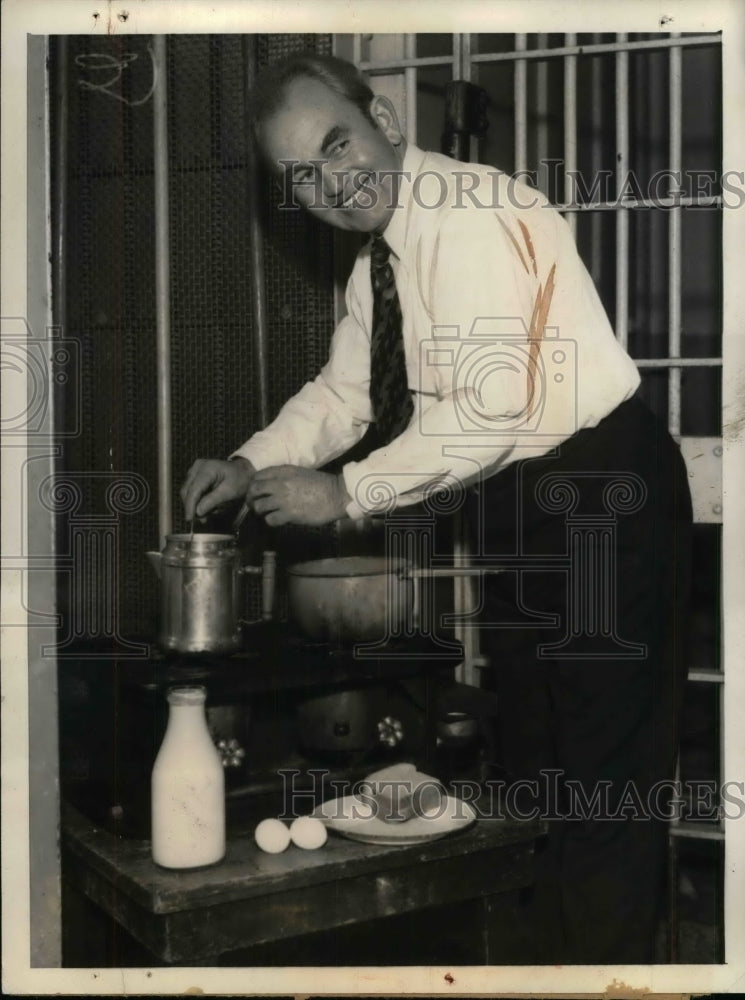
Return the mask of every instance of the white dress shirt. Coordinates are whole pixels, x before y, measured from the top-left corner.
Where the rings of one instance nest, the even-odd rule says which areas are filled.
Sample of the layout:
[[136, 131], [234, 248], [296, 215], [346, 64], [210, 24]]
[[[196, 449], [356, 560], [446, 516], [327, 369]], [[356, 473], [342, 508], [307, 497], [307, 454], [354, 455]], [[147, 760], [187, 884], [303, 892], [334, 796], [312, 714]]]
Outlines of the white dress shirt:
[[[494, 474], [513, 461], [545, 454], [581, 428], [592, 427], [633, 394], [641, 381], [636, 366], [619, 344], [565, 221], [539, 192], [488, 166], [464, 163], [408, 145], [395, 210], [385, 231], [401, 305], [408, 381], [416, 407], [409, 427], [396, 439], [359, 462], [348, 462], [341, 471], [351, 500], [346, 512], [353, 518], [419, 501], [431, 488], [469, 483]], [[359, 252], [345, 292], [347, 313], [333, 334], [328, 361], [318, 376], [287, 402], [274, 421], [233, 453], [249, 459], [256, 469], [285, 464], [315, 468], [340, 455], [361, 439], [372, 417], [369, 395], [372, 306], [369, 246]]]

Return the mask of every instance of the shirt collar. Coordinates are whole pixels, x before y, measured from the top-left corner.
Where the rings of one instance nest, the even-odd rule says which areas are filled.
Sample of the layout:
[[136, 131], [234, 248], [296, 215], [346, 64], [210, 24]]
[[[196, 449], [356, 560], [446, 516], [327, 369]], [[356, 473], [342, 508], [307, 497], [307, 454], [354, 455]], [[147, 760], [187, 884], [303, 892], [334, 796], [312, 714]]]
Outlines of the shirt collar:
[[400, 259], [403, 255], [408, 227], [408, 222], [412, 198], [412, 182], [419, 172], [425, 156], [424, 151], [408, 142], [404, 156], [401, 179], [398, 194], [398, 204], [391, 218], [382, 235], [395, 256]]

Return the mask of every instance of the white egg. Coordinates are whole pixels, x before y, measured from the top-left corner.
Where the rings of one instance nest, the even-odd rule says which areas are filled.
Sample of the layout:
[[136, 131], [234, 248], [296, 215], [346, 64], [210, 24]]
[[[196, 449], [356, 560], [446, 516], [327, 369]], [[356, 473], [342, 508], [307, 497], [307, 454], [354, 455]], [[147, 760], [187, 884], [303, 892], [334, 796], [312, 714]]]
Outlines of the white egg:
[[327, 831], [325, 826], [319, 819], [308, 816], [296, 818], [290, 826], [290, 837], [295, 845], [306, 850], [319, 849], [327, 840]]
[[290, 831], [287, 826], [278, 819], [269, 818], [263, 820], [257, 825], [254, 836], [256, 843], [260, 849], [268, 853], [275, 854], [282, 853], [290, 844]]

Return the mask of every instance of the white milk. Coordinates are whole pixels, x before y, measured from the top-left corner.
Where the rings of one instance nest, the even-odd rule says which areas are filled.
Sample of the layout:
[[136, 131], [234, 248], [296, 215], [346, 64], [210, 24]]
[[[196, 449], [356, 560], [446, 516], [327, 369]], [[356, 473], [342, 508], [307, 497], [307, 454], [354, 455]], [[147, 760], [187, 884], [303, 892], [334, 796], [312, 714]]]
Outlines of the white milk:
[[220, 756], [208, 731], [204, 707], [206, 696], [205, 688], [200, 686], [170, 688], [167, 696], [170, 708], [167, 729], [153, 768], [151, 783], [152, 815], [152, 856], [156, 863], [167, 868], [184, 869], [212, 864], [222, 859], [225, 853], [225, 814], [224, 771]]

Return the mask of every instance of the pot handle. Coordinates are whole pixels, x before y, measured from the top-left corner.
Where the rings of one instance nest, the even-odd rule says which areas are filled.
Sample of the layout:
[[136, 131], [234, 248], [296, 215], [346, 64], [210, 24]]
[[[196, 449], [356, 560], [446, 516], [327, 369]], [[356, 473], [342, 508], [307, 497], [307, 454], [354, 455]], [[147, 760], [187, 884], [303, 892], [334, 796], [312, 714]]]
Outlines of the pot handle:
[[441, 567], [419, 568], [408, 568], [400, 571], [401, 578], [424, 579], [450, 577], [474, 577], [486, 574], [497, 574], [505, 572], [505, 567], [495, 566], [470, 567], [466, 566], [463, 567]]

